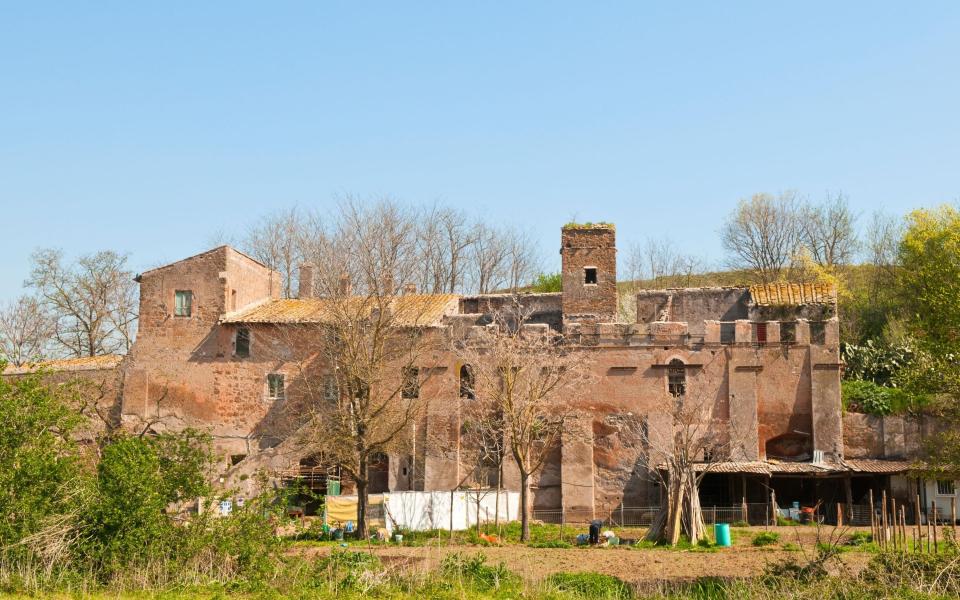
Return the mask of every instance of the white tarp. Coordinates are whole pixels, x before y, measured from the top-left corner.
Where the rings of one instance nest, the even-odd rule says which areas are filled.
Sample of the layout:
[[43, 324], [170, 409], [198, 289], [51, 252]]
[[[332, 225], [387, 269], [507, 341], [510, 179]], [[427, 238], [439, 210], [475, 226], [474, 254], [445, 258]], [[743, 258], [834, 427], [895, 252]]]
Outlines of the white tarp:
[[[477, 524], [479, 503], [479, 518], [481, 523], [493, 523], [497, 514], [497, 494], [495, 490], [467, 491], [449, 492], [394, 492], [382, 494], [384, 517], [386, 529], [391, 532], [396, 528], [414, 531], [437, 529], [450, 530], [452, 510], [452, 529], [457, 530], [464, 530]], [[519, 492], [499, 491], [499, 521], [505, 522], [519, 519]], [[355, 499], [357, 496], [340, 496], [343, 500]]]

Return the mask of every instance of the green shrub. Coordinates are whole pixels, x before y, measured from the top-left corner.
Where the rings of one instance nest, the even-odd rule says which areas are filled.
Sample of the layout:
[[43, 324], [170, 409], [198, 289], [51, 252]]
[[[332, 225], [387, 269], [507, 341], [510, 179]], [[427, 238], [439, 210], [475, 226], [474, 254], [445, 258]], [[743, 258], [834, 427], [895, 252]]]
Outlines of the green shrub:
[[561, 591], [582, 598], [619, 600], [633, 598], [633, 592], [627, 583], [614, 576], [596, 573], [555, 573], [547, 578], [547, 581]]
[[868, 532], [856, 531], [851, 534], [847, 540], [846, 544], [850, 546], [863, 546], [873, 542], [872, 534]]
[[923, 395], [909, 393], [902, 389], [882, 386], [870, 381], [862, 380], [842, 381], [842, 397], [844, 408], [847, 410], [882, 416], [884, 415], [897, 414], [916, 410], [928, 403], [928, 398]]
[[325, 587], [334, 592], [355, 589], [359, 587], [368, 587], [371, 582], [372, 576], [382, 571], [382, 565], [380, 560], [377, 556], [364, 552], [358, 552], [346, 550], [335, 550], [328, 556], [318, 561], [315, 566], [312, 580], [315, 587]]
[[766, 531], [757, 534], [753, 537], [752, 544], [759, 547], [778, 543], [780, 539], [780, 534], [773, 532]]
[[562, 291], [562, 277], [561, 273], [551, 273], [553, 274], [540, 273], [536, 278], [531, 285], [531, 291], [537, 293], [543, 293], [558, 292]]
[[518, 580], [517, 576], [510, 572], [502, 562], [494, 566], [487, 565], [485, 556], [479, 553], [472, 556], [468, 556], [462, 553], [455, 553], [445, 557], [441, 563], [440, 572], [446, 577], [453, 578], [480, 590], [490, 590], [497, 589], [508, 583], [514, 583]]

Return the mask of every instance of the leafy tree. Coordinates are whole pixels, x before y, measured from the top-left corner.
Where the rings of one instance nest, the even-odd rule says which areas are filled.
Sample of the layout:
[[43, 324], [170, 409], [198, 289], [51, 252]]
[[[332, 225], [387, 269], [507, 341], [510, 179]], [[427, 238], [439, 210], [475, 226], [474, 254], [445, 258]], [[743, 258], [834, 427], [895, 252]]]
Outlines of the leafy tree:
[[[70, 410], [62, 394], [66, 388], [53, 388], [43, 385], [41, 372], [14, 379], [0, 378], [0, 495], [0, 546], [5, 552], [24, 553], [26, 548], [17, 545], [47, 527], [55, 516], [69, 512], [70, 505], [82, 489], [82, 466], [78, 449], [71, 436], [79, 423], [79, 417]], [[6, 365], [0, 361], [0, 373]]]
[[539, 293], [562, 292], [562, 273], [553, 273], [549, 274], [545, 273], [538, 274], [531, 287], [531, 291], [535, 293]]

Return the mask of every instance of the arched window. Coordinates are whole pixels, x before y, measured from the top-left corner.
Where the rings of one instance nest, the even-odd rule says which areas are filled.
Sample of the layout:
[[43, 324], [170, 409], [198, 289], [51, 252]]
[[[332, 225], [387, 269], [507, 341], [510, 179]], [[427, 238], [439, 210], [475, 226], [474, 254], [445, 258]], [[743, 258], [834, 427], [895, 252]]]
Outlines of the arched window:
[[465, 364], [460, 367], [459, 374], [459, 397], [466, 399], [475, 399], [474, 384], [474, 378], [471, 366]]
[[686, 389], [686, 373], [684, 363], [678, 359], [674, 359], [669, 362], [668, 371], [668, 392], [675, 397], [680, 397], [685, 395]]

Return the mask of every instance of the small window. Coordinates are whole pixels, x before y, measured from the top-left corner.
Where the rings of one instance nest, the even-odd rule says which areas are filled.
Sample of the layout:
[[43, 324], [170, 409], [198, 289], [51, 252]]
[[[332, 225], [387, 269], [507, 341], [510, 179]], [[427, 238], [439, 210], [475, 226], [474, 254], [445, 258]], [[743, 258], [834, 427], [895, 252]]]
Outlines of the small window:
[[268, 374], [267, 378], [268, 390], [268, 398], [271, 400], [283, 400], [285, 397], [285, 383], [283, 374]]
[[324, 375], [323, 387], [324, 399], [330, 403], [336, 403], [339, 398], [339, 390], [336, 378], [333, 374]]
[[473, 371], [470, 365], [462, 365], [459, 374], [459, 397], [465, 399], [475, 399], [474, 384], [474, 378]]
[[950, 496], [955, 495], [955, 482], [952, 480], [937, 480], [936, 484], [937, 486], [937, 495], [948, 495]]
[[727, 345], [735, 343], [735, 322], [720, 322], [720, 343]]
[[232, 289], [231, 294], [231, 306], [230, 310], [232, 311], [236, 311], [237, 309], [237, 291]]
[[814, 322], [810, 322], [810, 344], [821, 345], [825, 344], [825, 323], [821, 321]]
[[186, 290], [177, 290], [175, 293], [175, 316], [180, 317], [190, 317], [192, 313], [192, 291]]
[[584, 270], [584, 283], [588, 285], [594, 284], [598, 284], [598, 273], [596, 267], [586, 267]]
[[245, 454], [235, 454], [230, 456], [230, 466], [234, 466], [244, 460], [248, 456]]
[[757, 322], [752, 324], [752, 340], [754, 344], [761, 345], [765, 345], [767, 342], [767, 322]]
[[419, 370], [417, 367], [408, 367], [403, 369], [403, 379], [401, 392], [403, 398], [412, 399], [418, 398], [420, 393]]
[[251, 338], [249, 329], [245, 327], [241, 327], [236, 330], [235, 347], [235, 356], [243, 358], [250, 356], [250, 340]]
[[684, 363], [678, 359], [674, 359], [670, 361], [668, 368], [668, 392], [675, 397], [681, 397], [685, 395], [686, 387], [686, 375]]
[[796, 321], [790, 321], [788, 322], [781, 322], [780, 338], [782, 344], [792, 344], [796, 342]]

